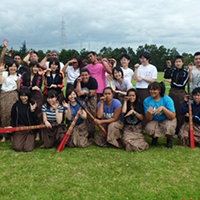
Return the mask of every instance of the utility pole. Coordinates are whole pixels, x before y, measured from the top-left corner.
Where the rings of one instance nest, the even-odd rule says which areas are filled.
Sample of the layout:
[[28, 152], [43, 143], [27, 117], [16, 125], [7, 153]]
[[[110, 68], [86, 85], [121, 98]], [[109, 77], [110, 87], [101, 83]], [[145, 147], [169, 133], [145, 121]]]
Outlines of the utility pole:
[[66, 49], [66, 26], [65, 22], [64, 17], [62, 17], [61, 26], [61, 50], [64, 49]]

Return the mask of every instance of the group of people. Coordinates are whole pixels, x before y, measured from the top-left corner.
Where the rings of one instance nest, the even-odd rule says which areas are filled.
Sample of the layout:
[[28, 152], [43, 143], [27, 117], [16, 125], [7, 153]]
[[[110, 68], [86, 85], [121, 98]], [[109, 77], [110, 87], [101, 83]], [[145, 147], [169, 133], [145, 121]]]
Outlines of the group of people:
[[[144, 132], [152, 138], [151, 145], [156, 146], [158, 142], [158, 137], [166, 137], [166, 148], [173, 148], [173, 138], [175, 134], [179, 136], [181, 145], [186, 146], [190, 143], [188, 135], [189, 131], [188, 118], [189, 114], [188, 103], [190, 97], [185, 90], [187, 83], [192, 82], [193, 89], [192, 94], [193, 99], [192, 101], [194, 128], [195, 141], [200, 142], [200, 72], [200, 51], [194, 55], [195, 66], [189, 64], [189, 70], [184, 69], [184, 64], [183, 57], [179, 55], [174, 59], [174, 68], [169, 60], [167, 63], [167, 67], [164, 73], [164, 81], [170, 82], [171, 86], [169, 96], [165, 94], [165, 86], [164, 82], [157, 82], [157, 68], [150, 63], [151, 58], [148, 52], [142, 52], [139, 59], [141, 64], [135, 64], [134, 71], [129, 67], [130, 59], [129, 55], [123, 54], [120, 59], [121, 66], [117, 65], [116, 59], [98, 57], [96, 53], [92, 51], [88, 53], [88, 60], [90, 64], [83, 62], [79, 56], [75, 56], [69, 61], [65, 65], [59, 61], [59, 53], [54, 50], [39, 62], [37, 52], [31, 51], [23, 60], [27, 66], [22, 66], [22, 57], [18, 54], [12, 56], [9, 50], [10, 57], [4, 60], [7, 44], [5, 43], [1, 56], [0, 79], [1, 90], [0, 97], [0, 107], [1, 127], [12, 127], [38, 125], [43, 124], [45, 128], [35, 130], [17, 131], [13, 133], [9, 133], [2, 134], [2, 143], [10, 136], [12, 141], [14, 150], [27, 152], [35, 149], [35, 140], [41, 139], [42, 143], [41, 148], [51, 148], [59, 145], [71, 124], [76, 123], [66, 144], [67, 147], [86, 147], [90, 145], [94, 142], [99, 146], [105, 147], [109, 146], [113, 146], [117, 148], [125, 148], [126, 151], [143, 151], [149, 148], [149, 144], [145, 141]], [[136, 85], [131, 84], [133, 79], [136, 80]], [[63, 90], [66, 85], [66, 91]]]

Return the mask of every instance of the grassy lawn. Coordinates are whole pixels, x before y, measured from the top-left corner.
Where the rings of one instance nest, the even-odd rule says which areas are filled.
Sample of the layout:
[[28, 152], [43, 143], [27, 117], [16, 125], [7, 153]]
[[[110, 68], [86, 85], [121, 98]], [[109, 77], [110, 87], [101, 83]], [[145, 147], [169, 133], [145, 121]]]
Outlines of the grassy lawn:
[[[164, 146], [166, 143], [166, 138], [159, 138], [157, 147], [150, 147], [147, 151], [141, 152], [127, 152], [122, 149], [98, 147], [94, 144], [86, 148], [65, 148], [62, 152], [58, 153], [55, 148], [51, 149], [39, 149], [41, 142], [36, 142], [36, 150], [29, 153], [20, 153], [13, 151], [11, 142], [0, 143], [0, 158], [1, 162], [0, 169], [0, 200], [61, 200], [63, 199], [84, 200], [104, 199], [113, 200], [132, 200], [136, 199], [143, 200], [172, 200], [191, 199], [196, 200], [200, 199], [200, 178], [199, 174], [200, 168], [200, 147], [192, 149], [188, 147], [180, 147], [178, 138], [174, 140], [174, 149], [168, 149]], [[150, 144], [150, 138], [146, 136], [146, 141]], [[163, 75], [159, 73], [159, 78]]]

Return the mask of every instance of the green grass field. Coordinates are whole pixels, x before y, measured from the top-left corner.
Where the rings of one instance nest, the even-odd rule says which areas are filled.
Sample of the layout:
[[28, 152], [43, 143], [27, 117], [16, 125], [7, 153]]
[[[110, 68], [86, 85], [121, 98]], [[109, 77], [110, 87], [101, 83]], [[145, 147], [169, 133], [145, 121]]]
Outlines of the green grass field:
[[[179, 139], [174, 139], [174, 149], [168, 149], [164, 146], [166, 143], [166, 138], [159, 138], [157, 147], [151, 147], [147, 150], [143, 152], [127, 152], [122, 149], [98, 147], [94, 144], [86, 148], [65, 148], [62, 152], [58, 153], [55, 148], [51, 149], [39, 149], [41, 142], [36, 142], [36, 148], [33, 152], [27, 153], [20, 153], [13, 151], [11, 142], [0, 143], [0, 158], [1, 162], [0, 169], [0, 200], [60, 200], [64, 199], [81, 200], [106, 199], [111, 200], [133, 200], [137, 199], [142, 200], [172, 200], [191, 199], [196, 200], [200, 199], [200, 179], [199, 175], [200, 167], [200, 147], [192, 148], [179, 146]], [[150, 143], [150, 138], [145, 136], [148, 143]], [[159, 72], [159, 82], [162, 76]]]

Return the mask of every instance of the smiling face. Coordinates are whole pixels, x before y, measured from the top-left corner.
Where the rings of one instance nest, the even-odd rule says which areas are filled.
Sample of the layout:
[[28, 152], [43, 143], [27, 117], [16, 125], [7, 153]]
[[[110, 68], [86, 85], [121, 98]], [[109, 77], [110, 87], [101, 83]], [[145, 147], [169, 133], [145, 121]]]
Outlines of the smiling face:
[[23, 104], [27, 104], [28, 102], [28, 96], [24, 95], [20, 95], [20, 100], [21, 100]]
[[83, 83], [87, 83], [89, 80], [90, 75], [89, 74], [88, 72], [81, 72], [81, 78]]
[[75, 98], [78, 96], [76, 94], [73, 90], [70, 95], [69, 93], [68, 100], [73, 103], [74, 101], [75, 103]]
[[124, 56], [120, 61], [123, 68], [127, 68], [130, 62], [131, 61], [126, 58]]
[[56, 72], [57, 68], [58, 70], [58, 65], [55, 64], [55, 62], [53, 62], [50, 67], [52, 72]]
[[130, 91], [128, 94], [129, 101], [132, 103], [136, 101], [136, 93], [134, 91]]
[[15, 63], [13, 63], [13, 65], [9, 67], [9, 72], [12, 76], [13, 75], [17, 72], [17, 67]]
[[47, 101], [50, 105], [51, 106], [55, 105], [57, 101], [57, 97], [49, 97], [48, 96]]
[[200, 103], [200, 93], [195, 94], [193, 95], [193, 99], [197, 105], [198, 104]]
[[118, 80], [122, 78], [122, 74], [121, 71], [114, 70], [114, 76], [116, 80]]
[[34, 74], [37, 74], [39, 70], [39, 68], [35, 65], [34, 65], [31, 70], [32, 70], [33, 75]]
[[97, 61], [97, 56], [92, 54], [91, 52], [89, 55], [88, 53], [88, 60], [92, 63], [98, 62]]
[[160, 92], [160, 90], [158, 89], [150, 89], [149, 92], [151, 96], [155, 99], [159, 99], [161, 97]]

